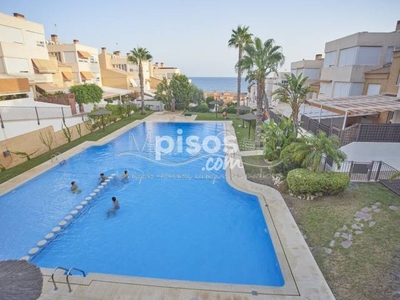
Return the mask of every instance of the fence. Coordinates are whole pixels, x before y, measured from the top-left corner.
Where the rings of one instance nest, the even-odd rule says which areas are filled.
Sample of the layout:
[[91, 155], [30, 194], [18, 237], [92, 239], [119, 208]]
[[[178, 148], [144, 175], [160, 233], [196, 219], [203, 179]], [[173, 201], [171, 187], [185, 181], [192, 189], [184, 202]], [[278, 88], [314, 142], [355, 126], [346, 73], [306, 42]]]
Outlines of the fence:
[[8, 107], [4, 106], [0, 108], [0, 123], [2, 128], [5, 128], [5, 122], [8, 121], [33, 120], [37, 120], [38, 125], [40, 125], [40, 120], [44, 119], [61, 118], [65, 123], [65, 118], [71, 117], [73, 115], [71, 109], [67, 107], [59, 107], [55, 108], [47, 107], [20, 107], [12, 106]]
[[398, 170], [382, 161], [363, 162], [347, 161], [342, 163], [340, 169], [336, 168], [333, 164], [331, 160], [327, 159], [323, 164], [320, 169], [323, 170], [335, 171], [336, 172], [349, 174], [348, 175], [351, 181], [365, 182], [378, 181], [399, 195], [400, 195], [400, 179], [395, 180], [391, 180], [391, 177], [395, 174], [400, 172]]
[[330, 126], [320, 123], [317, 119], [312, 119], [302, 114], [300, 126], [304, 129], [311, 131], [315, 134], [319, 131], [325, 132], [328, 136], [335, 135], [340, 138], [340, 145], [343, 146], [353, 142], [400, 142], [400, 124], [355, 124], [346, 128], [347, 129], [342, 130], [334, 126]]

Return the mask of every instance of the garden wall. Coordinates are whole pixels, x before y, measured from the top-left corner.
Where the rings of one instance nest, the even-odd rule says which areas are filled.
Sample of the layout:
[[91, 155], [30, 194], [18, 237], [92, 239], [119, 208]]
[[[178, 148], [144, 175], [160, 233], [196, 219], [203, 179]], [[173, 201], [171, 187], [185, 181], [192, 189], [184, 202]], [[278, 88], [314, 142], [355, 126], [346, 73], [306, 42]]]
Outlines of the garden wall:
[[[62, 130], [55, 132], [53, 126], [48, 126], [48, 127], [17, 136], [6, 140], [0, 141], [0, 164], [7, 169], [15, 166], [27, 160], [27, 157], [21, 157], [18, 155], [10, 152], [24, 152], [28, 154], [33, 158], [47, 152], [48, 148], [41, 141], [39, 137], [41, 132], [45, 140], [47, 136], [51, 135], [53, 138], [53, 142], [51, 148], [54, 149], [68, 142]], [[83, 136], [91, 132], [86, 127], [84, 123], [77, 124], [79, 125], [69, 127], [72, 132], [71, 141], [80, 137], [77, 131], [76, 126], [80, 125], [82, 137]], [[8, 154], [7, 150], [10, 151]]]

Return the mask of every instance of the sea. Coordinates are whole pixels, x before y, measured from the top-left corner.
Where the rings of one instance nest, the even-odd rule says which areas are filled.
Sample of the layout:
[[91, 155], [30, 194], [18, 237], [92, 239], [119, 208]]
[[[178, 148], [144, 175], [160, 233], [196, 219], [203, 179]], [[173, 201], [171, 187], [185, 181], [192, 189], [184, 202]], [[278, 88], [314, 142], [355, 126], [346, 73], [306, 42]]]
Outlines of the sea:
[[[237, 77], [189, 77], [192, 83], [205, 92], [237, 92]], [[242, 77], [241, 84], [241, 93], [247, 93], [248, 82]]]

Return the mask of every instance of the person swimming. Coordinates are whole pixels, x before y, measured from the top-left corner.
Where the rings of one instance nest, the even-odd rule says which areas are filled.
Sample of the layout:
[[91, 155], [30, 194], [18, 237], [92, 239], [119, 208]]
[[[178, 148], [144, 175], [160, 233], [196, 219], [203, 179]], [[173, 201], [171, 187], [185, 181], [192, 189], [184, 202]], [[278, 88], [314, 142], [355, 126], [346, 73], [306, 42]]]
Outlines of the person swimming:
[[107, 178], [104, 173], [101, 173], [100, 176], [100, 178], [99, 178], [101, 182], [105, 182], [105, 181]]
[[123, 182], [127, 182], [127, 181], [129, 177], [128, 171], [126, 170], [125, 170], [123, 175], [121, 177], [121, 181]]
[[81, 193], [81, 191], [82, 190], [78, 189], [78, 186], [75, 181], [73, 181], [71, 182], [71, 186], [70, 188], [72, 192], [76, 194]]
[[107, 217], [108, 217], [112, 214], [116, 215], [116, 210], [120, 209], [120, 206], [118, 200], [117, 201], [116, 197], [112, 197], [113, 205], [111, 209], [107, 212]]

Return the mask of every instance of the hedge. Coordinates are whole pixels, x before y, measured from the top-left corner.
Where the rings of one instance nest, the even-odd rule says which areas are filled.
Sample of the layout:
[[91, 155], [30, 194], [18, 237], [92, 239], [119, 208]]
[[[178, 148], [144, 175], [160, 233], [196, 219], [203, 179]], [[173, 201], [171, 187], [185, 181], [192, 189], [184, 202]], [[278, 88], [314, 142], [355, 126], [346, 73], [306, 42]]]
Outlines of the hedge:
[[334, 195], [339, 193], [345, 190], [349, 184], [350, 181], [348, 175], [343, 173], [329, 172], [314, 172], [310, 170], [306, 169], [294, 169], [289, 172], [287, 176], [287, 183], [289, 188], [293, 194], [298, 195], [304, 194], [313, 195], [320, 193], [327, 195]]

